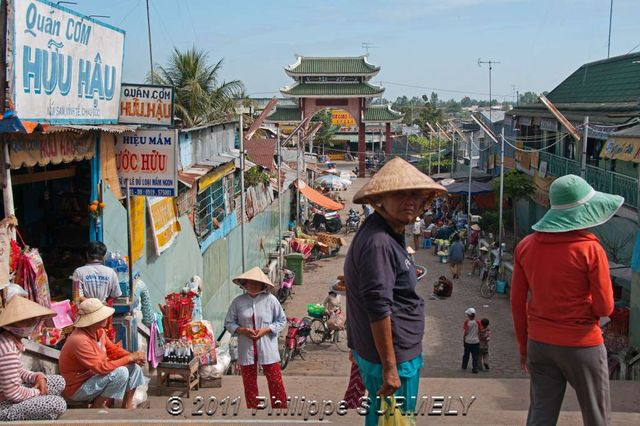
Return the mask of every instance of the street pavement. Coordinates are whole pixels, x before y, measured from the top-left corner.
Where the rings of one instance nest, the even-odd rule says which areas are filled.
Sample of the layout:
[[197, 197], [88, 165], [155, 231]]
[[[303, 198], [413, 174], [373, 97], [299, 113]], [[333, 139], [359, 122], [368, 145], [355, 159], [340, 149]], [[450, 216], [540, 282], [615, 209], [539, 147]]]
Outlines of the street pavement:
[[[471, 270], [470, 260], [465, 260], [459, 280], [455, 280], [452, 297], [444, 300], [428, 300], [435, 282], [441, 274], [451, 278], [448, 265], [440, 263], [433, 249], [418, 249], [414, 256], [416, 263], [427, 267], [428, 271], [418, 284], [418, 292], [426, 301], [426, 324], [423, 342], [425, 366], [421, 376], [444, 378], [464, 377], [485, 378], [521, 378], [526, 377], [520, 370], [518, 352], [512, 326], [508, 295], [496, 295], [491, 299], [483, 299], [479, 293], [480, 278], [476, 275], [472, 277], [467, 275]], [[303, 317], [307, 315], [307, 303], [322, 303], [330, 286], [338, 275], [342, 274], [348, 244], [337, 256], [306, 264], [303, 286], [294, 286], [294, 297], [284, 305], [287, 316]], [[471, 365], [466, 371], [460, 370], [463, 349], [462, 336], [462, 325], [465, 318], [464, 311], [469, 307], [475, 307], [479, 318], [490, 319], [492, 334], [490, 345], [490, 370], [472, 376]], [[327, 375], [348, 375], [350, 366], [347, 356], [330, 343], [316, 345], [309, 341], [304, 361], [295, 357], [283, 373], [287, 376], [308, 375], [318, 376]], [[362, 212], [361, 206], [352, 204], [353, 195], [367, 182], [369, 178], [359, 178], [346, 190], [341, 193], [346, 202], [342, 216], [343, 220], [350, 207]], [[413, 245], [413, 237], [407, 232], [406, 239], [408, 245]], [[343, 236], [349, 245], [354, 234]], [[349, 163], [337, 165], [346, 169]], [[343, 297], [343, 308], [347, 304]]]
[[[452, 298], [445, 300], [429, 300], [434, 283], [440, 275], [451, 276], [448, 265], [439, 263], [432, 250], [418, 249], [415, 258], [417, 264], [426, 266], [429, 273], [419, 282], [418, 291], [426, 303], [426, 328], [423, 342], [425, 365], [420, 382], [420, 396], [452, 396], [452, 409], [458, 409], [457, 416], [417, 417], [417, 425], [432, 423], [458, 425], [509, 425], [525, 423], [528, 406], [528, 378], [519, 368], [517, 347], [512, 327], [507, 295], [497, 295], [488, 300], [479, 296], [479, 278], [467, 276], [471, 266], [468, 261], [463, 267], [460, 280], [455, 280]], [[281, 417], [260, 412], [255, 416], [241, 403], [238, 415], [223, 416], [221, 406], [211, 415], [206, 414], [206, 404], [202, 415], [194, 415], [194, 395], [203, 396], [205, 403], [213, 395], [219, 401], [229, 395], [232, 399], [243, 394], [241, 376], [223, 376], [222, 388], [198, 390], [191, 398], [181, 400], [184, 411], [178, 415], [168, 415], [167, 410], [167, 397], [155, 396], [150, 392], [151, 409], [145, 410], [68, 410], [57, 424], [172, 424], [177, 423], [272, 424], [327, 423], [339, 425], [363, 424], [362, 418], [352, 409], [345, 416], [329, 415], [320, 420], [318, 414], [305, 419], [304, 415]], [[350, 367], [347, 353], [339, 351], [335, 345], [328, 343], [317, 345], [308, 340], [304, 359], [294, 358], [283, 373], [288, 396], [304, 396], [308, 400], [331, 400], [337, 403], [342, 398], [347, 386]], [[353, 235], [343, 235], [347, 243], [337, 256], [305, 264], [304, 285], [294, 287], [294, 296], [283, 306], [288, 317], [307, 317], [307, 304], [322, 302], [336, 277], [342, 274], [345, 255]], [[462, 353], [462, 324], [465, 318], [464, 311], [471, 306], [477, 309], [479, 319], [486, 317], [491, 321], [492, 337], [490, 344], [490, 371], [473, 374], [460, 368]], [[636, 382], [611, 382], [611, 393], [613, 409], [612, 425], [640, 424], [640, 395]], [[581, 425], [582, 421], [574, 391], [569, 386], [559, 421], [561, 425]], [[352, 186], [341, 194], [347, 204], [342, 213], [343, 221], [350, 207], [362, 212], [361, 207], [351, 204], [352, 196], [368, 179], [356, 179]], [[478, 398], [463, 417], [458, 399], [462, 395], [467, 403], [472, 395]], [[267, 380], [261, 375], [258, 382], [261, 393], [267, 395]], [[339, 163], [338, 168], [351, 169], [354, 163]], [[412, 236], [407, 233], [407, 243], [412, 244]], [[432, 408], [432, 400], [427, 409]], [[346, 306], [344, 298], [341, 305]]]

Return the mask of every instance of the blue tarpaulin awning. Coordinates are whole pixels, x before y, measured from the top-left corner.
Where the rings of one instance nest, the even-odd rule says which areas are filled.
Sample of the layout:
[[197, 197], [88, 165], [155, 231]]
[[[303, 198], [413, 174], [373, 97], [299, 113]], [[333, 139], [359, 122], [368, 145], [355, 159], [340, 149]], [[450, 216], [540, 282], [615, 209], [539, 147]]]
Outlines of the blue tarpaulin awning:
[[0, 133], [32, 133], [37, 130], [42, 131], [42, 125], [38, 123], [34, 122], [21, 121], [17, 115], [14, 111], [7, 111], [2, 115], [2, 119], [0, 121]]

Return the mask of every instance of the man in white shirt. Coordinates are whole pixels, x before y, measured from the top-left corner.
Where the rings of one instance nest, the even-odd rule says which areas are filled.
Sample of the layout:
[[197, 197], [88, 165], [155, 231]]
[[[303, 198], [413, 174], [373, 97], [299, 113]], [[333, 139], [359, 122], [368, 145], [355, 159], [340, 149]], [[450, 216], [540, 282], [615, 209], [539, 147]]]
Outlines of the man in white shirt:
[[75, 270], [73, 276], [73, 296], [74, 302], [78, 304], [89, 298], [95, 298], [100, 300], [104, 304], [110, 299], [114, 299], [122, 295], [117, 274], [112, 268], [108, 267], [103, 264], [107, 249], [104, 243], [97, 241], [91, 241], [88, 245], [86, 253], [87, 260], [87, 264]]

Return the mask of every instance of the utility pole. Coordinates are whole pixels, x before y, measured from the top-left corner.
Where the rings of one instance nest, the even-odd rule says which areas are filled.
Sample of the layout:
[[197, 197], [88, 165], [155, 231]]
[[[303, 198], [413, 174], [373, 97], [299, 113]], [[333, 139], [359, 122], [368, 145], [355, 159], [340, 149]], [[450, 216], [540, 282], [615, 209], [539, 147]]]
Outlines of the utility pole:
[[[499, 211], [499, 239], [498, 239], [500, 246], [500, 255], [502, 255], [503, 231], [503, 207], [504, 185], [504, 149], [505, 143], [504, 128], [503, 126], [501, 133], [501, 145], [500, 168], [500, 194], [499, 198], [500, 202]], [[511, 208], [515, 208], [515, 204], [514, 206]]]
[[491, 123], [491, 127], [493, 130], [492, 111], [492, 70], [493, 64], [500, 64], [500, 62], [490, 60], [484, 61], [482, 61], [480, 57], [478, 60], [478, 66], [481, 67], [483, 63], [484, 64], [488, 64], [489, 68], [489, 119]]
[[473, 132], [470, 133], [470, 138], [468, 144], [469, 165], [468, 186], [468, 201], [467, 205], [468, 215], [468, 222], [470, 225], [471, 221], [471, 193], [472, 177], [471, 156], [471, 152], [473, 140]]
[[452, 132], [452, 161], [451, 172], [452, 176], [455, 171], [456, 165], [455, 143], [455, 132]]
[[587, 115], [584, 120], [584, 130], [582, 142], [581, 157], [581, 176], [584, 180], [586, 177], [586, 162], [587, 154], [588, 140], [588, 136], [589, 118]]
[[[150, 63], [151, 83], [154, 84], [153, 60], [152, 53], [152, 42], [150, 24], [150, 23], [149, 0], [146, 0], [146, 11], [147, 15], [148, 33], [149, 53]], [[243, 266], [243, 273], [244, 271], [244, 264]]]
[[[8, 15], [8, 1], [0, 1], [0, 31], [3, 35], [0, 38], [0, 117], [4, 116], [7, 95], [6, 91], [7, 73], [6, 75], [7, 63], [6, 53], [7, 49], [7, 33], [8, 27], [7, 23]], [[4, 169], [1, 171], [4, 178], [3, 193], [4, 212], [6, 216], [15, 214], [12, 184], [11, 179], [11, 169], [6, 165], [9, 161], [9, 155], [8, 142], [3, 134], [0, 134], [0, 147], [3, 151], [3, 155], [4, 159], [0, 166]], [[10, 234], [15, 240], [15, 230], [11, 230]]]
[[611, 57], [610, 56], [611, 33], [612, 27], [612, 16], [613, 4], [613, 0], [610, 0], [610, 17], [609, 22], [608, 41], [608, 47], [607, 58]]
[[283, 266], [283, 251], [281, 246], [283, 238], [282, 223], [282, 195], [283, 191], [281, 179], [282, 166], [281, 159], [281, 145], [280, 140], [281, 138], [280, 127], [281, 126], [277, 125], [277, 171], [278, 199], [278, 247], [278, 256], [279, 274], [283, 273], [282, 272]]
[[244, 137], [243, 122], [243, 116], [244, 115], [240, 114], [239, 126], [240, 146], [240, 167], [241, 171], [240, 175], [241, 185], [241, 197], [240, 201], [241, 207], [241, 220], [240, 224], [241, 232], [241, 258], [242, 272], [245, 272], [245, 237], [244, 233], [245, 211], [245, 181], [244, 177], [245, 169]]

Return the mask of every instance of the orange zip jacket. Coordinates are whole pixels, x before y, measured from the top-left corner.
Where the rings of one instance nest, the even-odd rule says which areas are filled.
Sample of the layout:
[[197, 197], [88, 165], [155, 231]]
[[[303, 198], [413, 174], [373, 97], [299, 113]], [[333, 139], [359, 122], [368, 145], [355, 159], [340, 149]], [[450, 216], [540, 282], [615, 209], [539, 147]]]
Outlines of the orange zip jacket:
[[81, 328], [76, 328], [68, 338], [63, 347], [59, 359], [59, 371], [65, 380], [66, 386], [62, 396], [71, 397], [85, 381], [95, 375], [106, 375], [121, 366], [127, 365], [129, 352], [109, 340], [104, 329], [98, 330], [98, 341]]
[[614, 307], [613, 294], [607, 257], [598, 239], [590, 232], [582, 230], [560, 233], [546, 233], [536, 232], [523, 239], [516, 248], [511, 293], [511, 303], [514, 326], [521, 354], [526, 355], [527, 339], [560, 346], [581, 347], [597, 346], [604, 343], [598, 322], [599, 317], [611, 315]]

